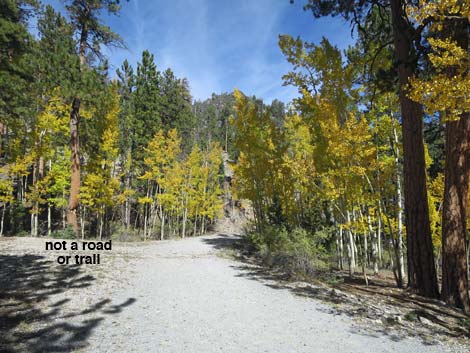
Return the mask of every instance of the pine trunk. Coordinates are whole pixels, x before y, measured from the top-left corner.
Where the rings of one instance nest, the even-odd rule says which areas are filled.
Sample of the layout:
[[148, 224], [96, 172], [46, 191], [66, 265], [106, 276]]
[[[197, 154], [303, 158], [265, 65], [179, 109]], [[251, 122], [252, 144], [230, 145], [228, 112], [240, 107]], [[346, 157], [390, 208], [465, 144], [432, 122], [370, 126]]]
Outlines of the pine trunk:
[[398, 65], [398, 75], [400, 87], [400, 101], [402, 120], [404, 160], [404, 180], [406, 223], [407, 232], [408, 272], [408, 286], [423, 296], [437, 298], [439, 294], [437, 279], [434, 263], [434, 258], [431, 234], [427, 196], [422, 119], [423, 115], [422, 105], [415, 102], [408, 98], [406, 91], [409, 79], [416, 73], [416, 59], [413, 54], [413, 26], [408, 20], [402, 0], [390, 0], [394, 40], [395, 57]]
[[446, 303], [460, 307], [470, 313], [470, 305], [468, 291], [467, 264], [466, 255], [466, 223], [470, 162], [470, 113], [464, 113], [458, 121], [446, 121], [446, 153], [444, 198], [442, 214], [442, 298]]
[[78, 232], [79, 228], [77, 218], [77, 213], [79, 201], [78, 199], [81, 182], [80, 177], [80, 171], [81, 167], [80, 156], [79, 131], [79, 118], [81, 102], [79, 98], [75, 97], [72, 104], [72, 111], [70, 117], [70, 139], [71, 161], [71, 180], [67, 214], [67, 223], [72, 226], [74, 231]]
[[[67, 218], [67, 223], [72, 226], [74, 231], [78, 233], [79, 229], [77, 217], [77, 213], [79, 202], [79, 192], [81, 184], [81, 178], [80, 173], [81, 167], [80, 154], [79, 131], [80, 110], [81, 100], [77, 94], [73, 99], [69, 125], [70, 125], [70, 139], [71, 161], [71, 181], [68, 205]], [[86, 65], [86, 52], [88, 36], [88, 25], [86, 22], [81, 24], [82, 25], [79, 42], [79, 56], [81, 67], [83, 69]], [[85, 10], [85, 19], [89, 14], [91, 9], [87, 6]]]
[[[466, 225], [470, 166], [470, 112], [462, 113], [459, 119], [446, 122], [446, 152], [444, 198], [442, 213], [442, 291], [441, 298], [447, 303], [462, 308], [466, 313], [470, 313], [469, 287], [467, 274]], [[446, 22], [444, 28], [445, 35], [450, 36], [457, 44], [461, 48], [468, 51], [469, 39], [468, 35], [469, 24], [467, 19], [451, 19]], [[458, 75], [455, 68], [449, 68], [446, 73], [450, 78]]]

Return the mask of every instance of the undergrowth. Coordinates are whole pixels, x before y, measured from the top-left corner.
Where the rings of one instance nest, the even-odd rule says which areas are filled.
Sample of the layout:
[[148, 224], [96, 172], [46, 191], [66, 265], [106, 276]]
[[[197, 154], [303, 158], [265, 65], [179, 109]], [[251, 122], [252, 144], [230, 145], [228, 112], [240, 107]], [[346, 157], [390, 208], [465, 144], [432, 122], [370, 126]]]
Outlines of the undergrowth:
[[266, 225], [261, 231], [253, 230], [246, 232], [246, 238], [251, 245], [255, 248], [265, 264], [271, 267], [280, 267], [291, 275], [312, 276], [329, 269], [329, 265], [331, 257], [329, 251], [325, 245], [327, 239], [330, 235], [327, 229], [322, 231], [318, 231], [313, 233], [301, 228], [296, 228], [289, 230], [282, 226], [278, 226]]

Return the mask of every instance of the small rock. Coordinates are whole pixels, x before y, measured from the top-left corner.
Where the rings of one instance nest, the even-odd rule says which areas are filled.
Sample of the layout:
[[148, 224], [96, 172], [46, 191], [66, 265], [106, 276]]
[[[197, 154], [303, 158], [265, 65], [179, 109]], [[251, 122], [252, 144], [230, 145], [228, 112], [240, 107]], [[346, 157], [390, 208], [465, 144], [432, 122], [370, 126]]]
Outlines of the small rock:
[[420, 322], [426, 325], [431, 325], [433, 324], [432, 321], [424, 317], [421, 317], [420, 315], [419, 320]]

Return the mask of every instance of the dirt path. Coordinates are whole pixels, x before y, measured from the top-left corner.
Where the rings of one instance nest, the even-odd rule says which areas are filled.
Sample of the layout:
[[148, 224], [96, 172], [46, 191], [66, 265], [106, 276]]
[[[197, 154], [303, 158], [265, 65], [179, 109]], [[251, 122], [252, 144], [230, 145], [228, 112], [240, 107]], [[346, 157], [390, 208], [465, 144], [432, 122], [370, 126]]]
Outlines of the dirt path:
[[[0, 241], [0, 284], [6, 289], [0, 298], [4, 304], [0, 324], [0, 337], [7, 337], [0, 351], [50, 352], [63, 351], [92, 352], [120, 352], [203, 353], [222, 352], [226, 353], [255, 352], [283, 353], [344, 352], [456, 352], [437, 342], [432, 345], [425, 344], [419, 338], [404, 336], [384, 330], [364, 329], [346, 315], [335, 315], [331, 307], [313, 299], [296, 295], [291, 291], [279, 288], [274, 282], [253, 277], [245, 265], [220, 256], [217, 250], [233, 240], [229, 237], [219, 235], [181, 240], [132, 245], [116, 245], [113, 255], [107, 255], [100, 271], [95, 267], [68, 267], [69, 274], [62, 274], [64, 267], [53, 266], [42, 251], [43, 240], [35, 239], [24, 257], [25, 249], [20, 240]], [[13, 277], [24, 276], [22, 281], [13, 280], [12, 273], [14, 267], [23, 269]], [[24, 290], [14, 289], [20, 285]]]

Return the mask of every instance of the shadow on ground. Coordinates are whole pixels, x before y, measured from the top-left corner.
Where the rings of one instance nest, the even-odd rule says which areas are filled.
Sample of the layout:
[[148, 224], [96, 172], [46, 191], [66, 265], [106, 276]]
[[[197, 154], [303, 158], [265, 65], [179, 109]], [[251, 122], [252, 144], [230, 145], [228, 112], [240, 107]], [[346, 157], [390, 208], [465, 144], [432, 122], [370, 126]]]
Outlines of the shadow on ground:
[[[271, 288], [279, 290], [287, 290], [297, 296], [319, 300], [327, 305], [319, 309], [335, 315], [345, 315], [355, 319], [360, 319], [368, 324], [350, 328], [352, 333], [376, 337], [386, 336], [393, 341], [399, 341], [409, 337], [420, 337], [424, 344], [432, 345], [437, 344], [436, 335], [440, 335], [448, 337], [457, 337], [470, 336], [470, 332], [461, 324], [465, 317], [461, 311], [444, 305], [437, 301], [416, 296], [395, 287], [390, 283], [374, 279], [370, 279], [367, 287], [363, 278], [359, 276], [350, 279], [346, 274], [339, 271], [325, 272], [318, 272], [318, 278], [297, 278], [278, 266], [266, 266], [260, 257], [254, 256], [253, 251], [246, 243], [242, 237], [235, 237], [226, 234], [222, 234], [218, 237], [203, 240], [218, 250], [229, 250], [233, 252], [236, 260], [241, 263], [232, 266], [237, 272], [236, 276], [258, 281]], [[328, 283], [328, 279], [333, 279], [332, 284]]]
[[242, 237], [233, 235], [223, 234], [217, 234], [217, 237], [206, 238], [202, 238], [203, 242], [210, 245], [214, 248], [218, 250], [244, 250], [245, 244]]
[[36, 255], [0, 255], [0, 352], [27, 352], [31, 353], [48, 352], [67, 352], [87, 347], [87, 340], [95, 328], [104, 320], [105, 316], [121, 312], [124, 308], [134, 303], [137, 299], [131, 298], [120, 304], [114, 306], [109, 299], [102, 300], [76, 311], [65, 309], [71, 297], [54, 301], [54, 295], [63, 298], [67, 295], [85, 295], [80, 291], [86, 291], [96, 283], [96, 278], [90, 275], [86, 275], [79, 266], [59, 266], [42, 256]]

